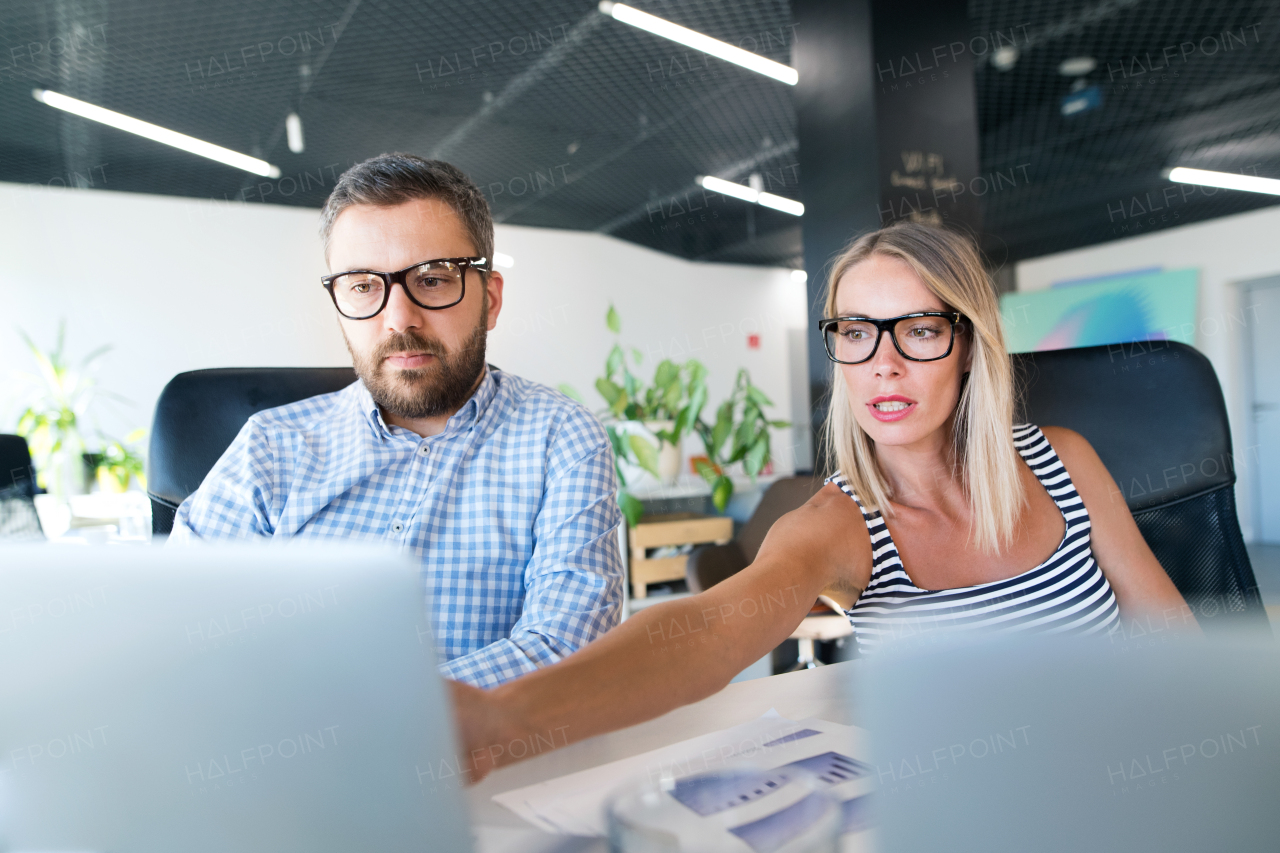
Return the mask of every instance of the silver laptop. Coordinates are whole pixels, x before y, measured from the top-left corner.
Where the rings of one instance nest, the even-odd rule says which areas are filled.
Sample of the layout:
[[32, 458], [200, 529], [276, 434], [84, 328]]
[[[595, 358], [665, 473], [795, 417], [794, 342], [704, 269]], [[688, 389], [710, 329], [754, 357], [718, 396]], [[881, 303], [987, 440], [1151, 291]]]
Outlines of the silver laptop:
[[463, 851], [472, 844], [461, 789], [467, 761], [459, 757], [425, 612], [418, 568], [386, 552], [329, 547], [168, 549], [35, 547], [0, 549], [0, 849], [186, 853], [313, 851]]
[[870, 813], [880, 851], [980, 851], [984, 853], [1109, 851], [1174, 853], [1213, 850], [1239, 852], [1280, 850], [1280, 655], [1270, 638], [1241, 637], [1181, 642], [1153, 618], [1096, 641], [1020, 637], [895, 652], [870, 660], [853, 687], [872, 741], [878, 787]]

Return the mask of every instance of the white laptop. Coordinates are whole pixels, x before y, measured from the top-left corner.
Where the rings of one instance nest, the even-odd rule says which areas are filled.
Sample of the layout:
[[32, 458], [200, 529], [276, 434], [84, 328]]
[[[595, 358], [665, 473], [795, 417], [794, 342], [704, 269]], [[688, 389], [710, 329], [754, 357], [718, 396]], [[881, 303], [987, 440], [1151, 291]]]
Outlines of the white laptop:
[[1111, 851], [1169, 853], [1216, 850], [1244, 853], [1280, 850], [1280, 656], [1273, 641], [1255, 636], [1189, 641], [1176, 638], [1153, 619], [1096, 640], [1013, 637], [884, 654], [868, 660], [852, 688], [871, 734], [877, 786], [871, 816], [880, 853], [978, 851], [982, 853]]
[[454, 734], [426, 616], [422, 583], [416, 566], [386, 552], [331, 547], [156, 549], [30, 546], [0, 550], [0, 849], [11, 851], [112, 851], [116, 853], [280, 853], [284, 851], [464, 851], [471, 845]]

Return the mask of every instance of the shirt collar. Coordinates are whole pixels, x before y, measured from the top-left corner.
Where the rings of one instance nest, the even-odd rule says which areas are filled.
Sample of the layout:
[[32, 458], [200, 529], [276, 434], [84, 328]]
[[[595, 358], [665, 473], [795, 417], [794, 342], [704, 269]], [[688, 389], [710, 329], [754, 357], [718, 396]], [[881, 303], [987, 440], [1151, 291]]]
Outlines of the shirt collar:
[[472, 427], [486, 410], [489, 404], [493, 399], [497, 390], [497, 383], [493, 372], [486, 363], [480, 384], [467, 401], [449, 420], [445, 432], [449, 432]]
[[[472, 395], [455, 414], [450, 417], [441, 435], [450, 434], [472, 427], [487, 408], [497, 392], [497, 382], [491, 369], [486, 364], [480, 384]], [[379, 438], [385, 439], [393, 437], [390, 427], [385, 421], [381, 411], [362, 381], [358, 379], [355, 384], [356, 407], [370, 427]]]

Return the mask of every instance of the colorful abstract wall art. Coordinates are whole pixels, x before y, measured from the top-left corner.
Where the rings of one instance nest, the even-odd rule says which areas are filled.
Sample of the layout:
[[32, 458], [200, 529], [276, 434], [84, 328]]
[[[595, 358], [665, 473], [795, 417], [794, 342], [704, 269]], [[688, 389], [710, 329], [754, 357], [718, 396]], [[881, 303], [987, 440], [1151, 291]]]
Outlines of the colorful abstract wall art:
[[1100, 279], [1041, 290], [1003, 294], [1001, 308], [1009, 352], [1021, 352], [1049, 350], [1148, 340], [1173, 340], [1194, 345], [1198, 292], [1199, 271], [1192, 268]]

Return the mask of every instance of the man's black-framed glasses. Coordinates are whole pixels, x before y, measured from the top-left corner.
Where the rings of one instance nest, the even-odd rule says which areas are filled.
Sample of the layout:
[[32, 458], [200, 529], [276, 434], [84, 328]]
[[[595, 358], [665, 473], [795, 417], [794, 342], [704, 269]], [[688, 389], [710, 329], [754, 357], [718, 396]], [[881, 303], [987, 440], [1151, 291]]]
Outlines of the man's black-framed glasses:
[[457, 304], [464, 299], [467, 269], [473, 269], [480, 273], [489, 272], [489, 259], [482, 257], [439, 258], [421, 262], [395, 272], [353, 270], [322, 277], [322, 282], [342, 316], [354, 320], [371, 319], [384, 309], [389, 299], [391, 288], [399, 283], [412, 303], [429, 310], [445, 309]]
[[832, 361], [842, 364], [858, 364], [870, 360], [876, 353], [883, 333], [887, 331], [899, 353], [908, 360], [923, 362], [938, 360], [947, 357], [952, 351], [956, 327], [962, 317], [959, 312], [919, 312], [886, 319], [878, 319], [855, 316], [823, 319], [818, 323], [828, 356]]

